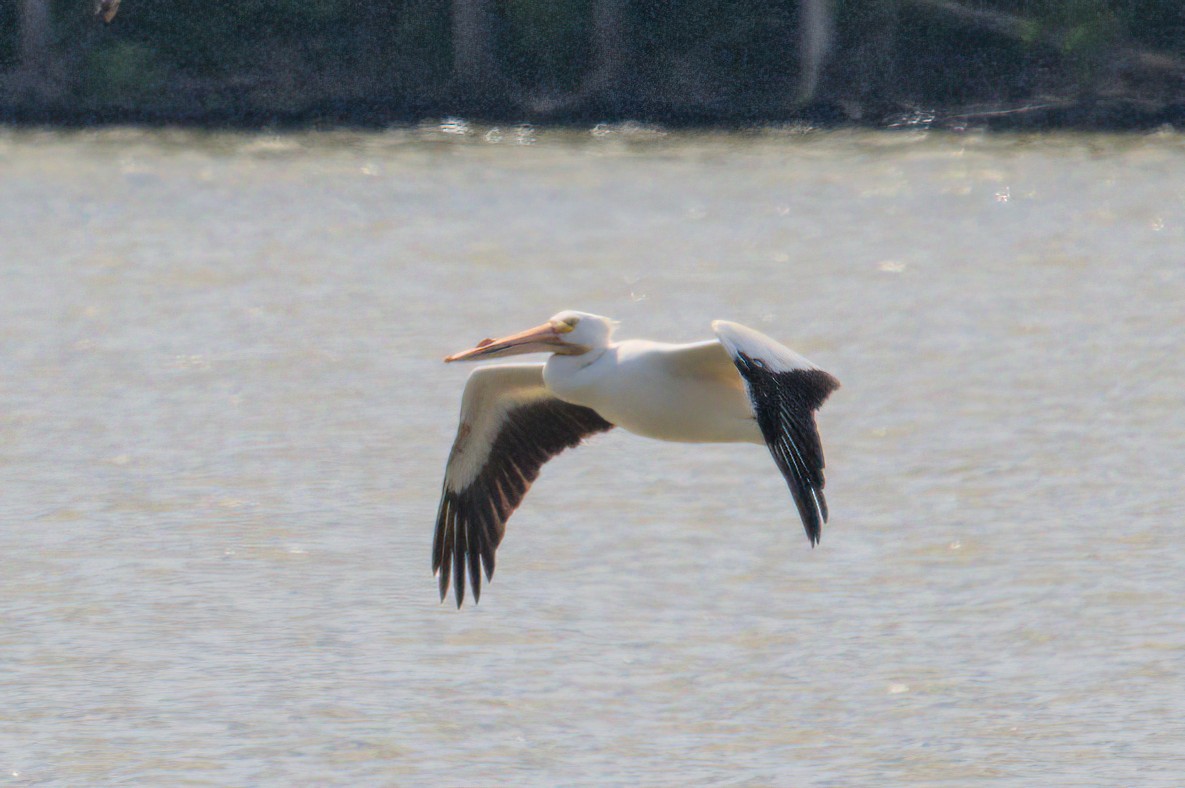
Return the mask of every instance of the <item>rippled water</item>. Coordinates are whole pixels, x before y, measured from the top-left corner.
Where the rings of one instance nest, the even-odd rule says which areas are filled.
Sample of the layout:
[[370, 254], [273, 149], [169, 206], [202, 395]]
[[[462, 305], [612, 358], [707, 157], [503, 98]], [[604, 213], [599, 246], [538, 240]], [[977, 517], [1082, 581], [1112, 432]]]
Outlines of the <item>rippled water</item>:
[[[86, 135], [8, 133], [0, 137], [0, 770], [8, 784], [875, 785], [1178, 786], [1185, 771], [1185, 495], [1185, 144], [1180, 137], [992, 137], [917, 133], [668, 135], [645, 129], [599, 128], [593, 133], [451, 127], [365, 135], [251, 136], [121, 132]], [[706, 339], [711, 318], [738, 319], [783, 340], [844, 381], [821, 414], [832, 516], [820, 548], [810, 550], [778, 472], [759, 447], [665, 445], [614, 432], [550, 464], [514, 519], [479, 607], [439, 605], [429, 567], [432, 521], [465, 373], [438, 360], [482, 338], [530, 326], [565, 307], [618, 317], [622, 335]]]

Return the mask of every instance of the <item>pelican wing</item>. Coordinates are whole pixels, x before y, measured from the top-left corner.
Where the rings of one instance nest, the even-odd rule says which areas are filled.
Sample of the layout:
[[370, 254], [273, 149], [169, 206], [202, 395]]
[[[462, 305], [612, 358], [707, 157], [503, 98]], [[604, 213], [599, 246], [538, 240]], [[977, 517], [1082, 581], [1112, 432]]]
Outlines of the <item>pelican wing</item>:
[[545, 462], [591, 435], [614, 427], [592, 409], [567, 403], [549, 394], [543, 382], [543, 364], [500, 365], [478, 369], [470, 376], [463, 395], [458, 432], [448, 460], [436, 523], [432, 567], [438, 577], [442, 602], [452, 574], [458, 608], [464, 600], [466, 566], [476, 602], [480, 596], [482, 566], [489, 581], [495, 569], [495, 551], [504, 535], [506, 521], [522, 500]]
[[838, 380], [809, 361], [761, 333], [735, 323], [715, 320], [713, 328], [745, 382], [760, 430], [775, 462], [785, 479], [796, 504], [811, 545], [819, 542], [822, 524], [829, 518], [824, 493], [824, 457], [814, 413], [840, 384]]

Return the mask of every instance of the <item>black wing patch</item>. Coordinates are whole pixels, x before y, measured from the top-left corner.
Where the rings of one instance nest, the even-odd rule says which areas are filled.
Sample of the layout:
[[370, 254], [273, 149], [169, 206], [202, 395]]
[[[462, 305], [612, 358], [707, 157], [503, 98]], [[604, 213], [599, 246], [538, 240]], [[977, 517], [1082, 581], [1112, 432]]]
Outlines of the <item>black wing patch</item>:
[[797, 369], [779, 372], [773, 371], [760, 359], [738, 352], [733, 361], [747, 383], [759, 427], [771, 454], [785, 479], [796, 504], [811, 545], [817, 544], [821, 535], [821, 525], [828, 520], [828, 511], [824, 493], [824, 457], [814, 413], [840, 384], [837, 379], [821, 369]]
[[511, 411], [502, 424], [484, 466], [470, 484], [459, 491], [449, 490], [446, 480], [436, 522], [432, 566], [438, 577], [442, 602], [446, 598], [451, 573], [458, 608], [464, 600], [466, 568], [476, 603], [480, 598], [482, 566], [489, 581], [495, 567], [495, 552], [503, 537], [507, 520], [520, 503], [545, 462], [565, 449], [575, 447], [590, 435], [609, 430], [614, 426], [592, 409], [549, 398], [518, 407]]

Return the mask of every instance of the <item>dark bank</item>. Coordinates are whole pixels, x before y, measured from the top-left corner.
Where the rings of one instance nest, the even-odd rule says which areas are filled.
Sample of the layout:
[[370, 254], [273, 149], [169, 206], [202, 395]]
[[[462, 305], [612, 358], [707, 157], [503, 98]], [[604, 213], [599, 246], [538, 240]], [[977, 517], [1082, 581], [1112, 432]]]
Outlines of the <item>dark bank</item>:
[[0, 5], [0, 122], [72, 126], [115, 123], [233, 127], [379, 126], [453, 114], [490, 122], [592, 123], [630, 119], [676, 125], [742, 126], [766, 123], [802, 123], [814, 126], [1142, 129], [1185, 123], [1185, 5], [1176, 0], [730, 0], [452, 0], [242, 0], [233, 4], [184, 0], [21, 0]]

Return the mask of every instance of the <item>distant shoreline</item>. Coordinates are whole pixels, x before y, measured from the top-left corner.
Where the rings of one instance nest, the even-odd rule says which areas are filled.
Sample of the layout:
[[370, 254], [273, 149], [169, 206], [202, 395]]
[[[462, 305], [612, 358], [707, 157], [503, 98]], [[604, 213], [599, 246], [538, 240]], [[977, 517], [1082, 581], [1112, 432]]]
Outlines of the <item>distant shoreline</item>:
[[579, 127], [633, 122], [670, 128], [748, 129], [773, 126], [800, 126], [804, 128], [922, 129], [1010, 131], [1146, 132], [1169, 127], [1185, 131], [1185, 102], [1161, 105], [1127, 99], [1098, 99], [1090, 101], [1036, 101], [1012, 104], [980, 104], [943, 107], [885, 107], [857, 111], [827, 103], [817, 103], [795, 111], [767, 113], [728, 107], [717, 111], [649, 106], [608, 108], [589, 106], [556, 111], [525, 112], [513, 109], [458, 103], [425, 103], [390, 101], [328, 101], [309, 104], [305, 108], [280, 110], [249, 106], [212, 110], [102, 106], [0, 104], [0, 125], [11, 127], [54, 127], [72, 129], [113, 126], [174, 127], [239, 130], [377, 129], [453, 117], [484, 125], [528, 124]]

